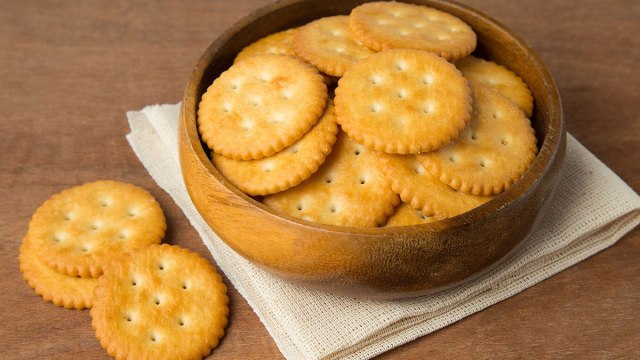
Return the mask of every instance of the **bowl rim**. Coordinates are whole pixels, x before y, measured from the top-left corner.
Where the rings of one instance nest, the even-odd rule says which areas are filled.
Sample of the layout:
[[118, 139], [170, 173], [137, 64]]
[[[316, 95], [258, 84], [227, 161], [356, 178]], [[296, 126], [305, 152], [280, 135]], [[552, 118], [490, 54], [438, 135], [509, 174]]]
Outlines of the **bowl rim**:
[[[520, 178], [511, 186], [484, 204], [457, 216], [429, 223], [392, 227], [354, 227], [323, 224], [300, 219], [273, 209], [244, 193], [224, 178], [222, 174], [215, 168], [206, 154], [197, 127], [197, 110], [199, 102], [198, 90], [208, 67], [216, 52], [235, 34], [251, 23], [263, 16], [280, 9], [311, 0], [280, 0], [257, 9], [240, 19], [214, 39], [199, 59], [190, 76], [183, 96], [180, 113], [189, 140], [189, 149], [194, 152], [198, 160], [212, 177], [219, 183], [245, 203], [269, 215], [304, 228], [331, 232], [370, 235], [393, 235], [399, 233], [398, 229], [402, 229], [402, 233], [438, 232], [443, 230], [480, 222], [508, 208], [520, 199], [528, 197], [551, 171], [566, 132], [563, 117], [562, 105], [558, 90], [552, 75], [537, 53], [518, 35], [493, 18], [473, 8], [453, 1], [439, 0], [422, 0], [440, 8], [449, 8], [468, 13], [484, 21], [514, 40], [514, 45], [520, 48], [523, 53], [527, 54], [527, 60], [537, 68], [540, 76], [549, 91], [548, 95], [550, 100], [548, 116], [550, 120], [547, 133], [539, 147], [534, 161]], [[417, 3], [421, 1], [396, 0], [400, 2]], [[377, 0], [364, 0], [361, 2], [369, 2]]]

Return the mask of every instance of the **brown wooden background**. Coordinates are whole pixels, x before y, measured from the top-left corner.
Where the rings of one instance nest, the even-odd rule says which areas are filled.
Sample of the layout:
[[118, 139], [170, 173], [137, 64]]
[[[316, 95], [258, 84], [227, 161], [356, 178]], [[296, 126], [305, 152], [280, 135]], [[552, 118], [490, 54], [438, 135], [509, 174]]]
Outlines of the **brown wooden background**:
[[[242, 16], [270, 1], [266, 0], [116, 1], [24, 1], [0, 0], [0, 358], [95, 359], [108, 358], [92, 333], [88, 311], [70, 311], [45, 303], [26, 286], [18, 271], [17, 250], [32, 212], [54, 192], [88, 181], [106, 178], [131, 182], [147, 188], [158, 198], [168, 217], [167, 241], [196, 250], [210, 259], [197, 235], [169, 196], [156, 186], [128, 146], [124, 136], [128, 131], [125, 112], [154, 103], [178, 102], [193, 65], [211, 40]], [[382, 355], [380, 359], [467, 358], [640, 358], [640, 230], [635, 229], [614, 247], [518, 295], [444, 329]], [[569, 131], [636, 190], [640, 188], [640, 1], [537, 1], [463, 0], [515, 30], [537, 50], [554, 75], [561, 93]], [[227, 359], [281, 359], [279, 350], [245, 300], [232, 287], [228, 333], [210, 358]]]

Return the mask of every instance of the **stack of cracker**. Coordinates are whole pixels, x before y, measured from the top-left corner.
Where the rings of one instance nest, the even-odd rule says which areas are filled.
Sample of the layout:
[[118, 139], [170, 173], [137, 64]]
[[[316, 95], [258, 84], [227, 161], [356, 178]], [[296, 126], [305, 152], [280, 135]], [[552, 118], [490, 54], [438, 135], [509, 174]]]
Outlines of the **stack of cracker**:
[[92, 325], [102, 346], [116, 359], [193, 359], [202, 358], [217, 346], [219, 339], [223, 336], [228, 314], [226, 288], [218, 274], [208, 261], [185, 249], [160, 243], [166, 231], [165, 217], [157, 201], [145, 190], [129, 184], [113, 181], [97, 181], [68, 189], [53, 196], [37, 209], [33, 216], [20, 250], [20, 269], [25, 279], [37, 294], [59, 306], [78, 309], [91, 308]]
[[[285, 214], [309, 221], [333, 225], [363, 227], [412, 225], [453, 217], [482, 205], [517, 181], [535, 159], [537, 141], [529, 118], [533, 108], [533, 98], [525, 82], [506, 67], [470, 55], [476, 48], [476, 35], [468, 25], [453, 15], [424, 6], [392, 2], [370, 2], [354, 8], [350, 15], [320, 18], [301, 27], [272, 34], [246, 47], [238, 54], [233, 66], [217, 78], [202, 97], [198, 112], [198, 125], [202, 138], [212, 151], [212, 164], [237, 188]], [[326, 79], [337, 79], [337, 86], [329, 83]]]

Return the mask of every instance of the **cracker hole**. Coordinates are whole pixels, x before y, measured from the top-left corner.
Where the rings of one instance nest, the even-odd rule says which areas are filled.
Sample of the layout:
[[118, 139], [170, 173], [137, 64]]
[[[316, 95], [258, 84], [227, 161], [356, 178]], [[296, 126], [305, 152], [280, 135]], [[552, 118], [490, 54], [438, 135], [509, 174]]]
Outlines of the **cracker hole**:
[[230, 88], [233, 90], [236, 90], [240, 87], [236, 84], [231, 84]]
[[103, 207], [108, 207], [110, 205], [110, 201], [106, 199], [101, 199], [100, 202], [100, 206]]
[[304, 208], [303, 207], [302, 205], [298, 205], [297, 208], [298, 211], [300, 211]]
[[288, 99], [292, 98], [293, 94], [294, 93], [290, 90], [283, 90], [281, 94], [283, 98]]
[[336, 211], [337, 211], [335, 207], [331, 207], [330, 210], [331, 213], [336, 213]]
[[132, 317], [130, 315], [126, 315], [125, 317], [124, 315], [124, 319], [128, 322], [131, 322], [132, 321]]
[[407, 91], [404, 89], [400, 89], [397, 94], [397, 97], [401, 99], [407, 98]]
[[127, 236], [127, 234], [123, 232], [122, 232], [118, 234], [118, 238], [121, 239], [125, 239]]
[[276, 115], [275, 113], [272, 119], [272, 123], [282, 123], [284, 119], [284, 115], [280, 114], [282, 113], [277, 113]]
[[72, 213], [67, 213], [63, 216], [64, 220], [68, 221], [71, 220], [72, 220], [73, 216]]
[[477, 140], [477, 137], [475, 133], [471, 134], [471, 140]]
[[381, 76], [377, 75], [373, 75], [370, 80], [371, 80], [371, 83], [375, 85], [380, 84], [382, 80]]
[[[270, 80], [270, 74], [264, 73], [260, 75], [259, 80], [262, 82], [266, 82]], [[276, 49], [274, 48], [273, 48], [270, 50], [272, 54], [274, 54], [276, 53]]]
[[362, 186], [363, 185], [366, 183], [366, 179], [364, 178], [360, 178], [359, 182]]
[[332, 179], [331, 178], [327, 178], [326, 180], [325, 178], [325, 182], [328, 184], [332, 183]]
[[179, 320], [179, 325], [182, 326], [186, 325], [185, 324], [184, 320], [182, 319]]
[[137, 213], [137, 209], [129, 209], [127, 213], [129, 217], [134, 217], [136, 216], [138, 212]]
[[165, 269], [165, 265], [163, 263], [159, 263], [158, 268], [160, 269], [158, 270], [163, 270]]
[[86, 245], [82, 245], [84, 246], [80, 246], [82, 247], [80, 248], [82, 252], [88, 252], [89, 250], [89, 249]]
[[270, 163], [265, 163], [262, 167], [263, 171], [268, 173], [272, 171], [274, 168], [274, 167], [273, 163], [269, 162]]
[[422, 108], [422, 112], [425, 114], [429, 114], [433, 112], [435, 107], [433, 104], [434, 103], [426, 103], [428, 104], [424, 104]]
[[294, 148], [293, 146], [290, 150], [291, 153], [295, 154], [299, 152], [299, 149], [298, 148], [294, 146]]
[[137, 280], [133, 279], [131, 282], [132, 287], [133, 286], [137, 286], [138, 284]]
[[359, 149], [354, 151], [354, 155], [358, 156], [359, 154], [360, 156], [361, 152]]
[[371, 112], [375, 113], [380, 112], [382, 107], [381, 106], [379, 103], [375, 103], [371, 105]]
[[483, 161], [480, 161], [479, 163], [480, 167], [484, 168], [486, 165], [487, 164]]
[[415, 167], [414, 170], [415, 173], [418, 174], [422, 174], [423, 172], [423, 168], [419, 167]]
[[451, 162], [455, 162], [455, 158], [453, 157], [449, 157], [449, 161]]
[[182, 289], [185, 290], [189, 289], [188, 288], [187, 283], [183, 283], [182, 285]]
[[252, 129], [254, 125], [254, 124], [253, 120], [249, 119], [243, 119], [241, 123], [240, 124], [240, 128], [245, 131], [248, 131]]
[[227, 113], [231, 110], [231, 106], [229, 104], [225, 103], [224, 105], [223, 103], [223, 110], [226, 114]]
[[56, 242], [61, 242], [63, 239], [61, 235], [59, 234], [54, 234], [53, 236], [53, 240]]
[[428, 74], [424, 75], [422, 80], [423, 84], [427, 85], [431, 85], [432, 84], [434, 79], [434, 75], [432, 74]]
[[506, 139], [502, 139], [504, 140], [501, 140], [501, 144], [505, 146], [508, 145], [508, 141]]
[[155, 298], [155, 304], [159, 306], [161, 303], [160, 299], [159, 298]]
[[493, 113], [492, 116], [495, 120], [496, 119], [499, 117], [499, 114], [497, 113]]
[[396, 69], [400, 71], [403, 71], [407, 69], [407, 67], [406, 63], [402, 62], [397, 62], [395, 65]]
[[427, 218], [424, 214], [420, 213], [419, 214], [420, 219], [424, 220], [428, 219]]
[[150, 339], [152, 342], [156, 342], [157, 339], [155, 335], [151, 335], [150, 338]]

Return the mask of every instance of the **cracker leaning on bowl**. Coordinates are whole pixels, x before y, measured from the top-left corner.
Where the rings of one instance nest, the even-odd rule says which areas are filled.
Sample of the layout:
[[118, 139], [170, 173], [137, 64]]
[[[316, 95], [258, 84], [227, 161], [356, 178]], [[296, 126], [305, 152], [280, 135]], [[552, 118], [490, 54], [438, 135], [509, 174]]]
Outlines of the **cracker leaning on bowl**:
[[[381, 170], [389, 185], [373, 198], [378, 201], [397, 192], [406, 203], [397, 209], [404, 212], [402, 226], [368, 229], [362, 226], [382, 226], [392, 214], [385, 205], [373, 205], [367, 191], [358, 192], [367, 181], [355, 155], [339, 167], [351, 170], [352, 187], [333, 187], [334, 153], [343, 141], [337, 141], [327, 159], [302, 183], [254, 199], [238, 191], [246, 186], [216, 167], [224, 157], [209, 140], [210, 153], [199, 146], [201, 139], [194, 125], [203, 121], [195, 115], [200, 99], [212, 96], [200, 92], [226, 70], [233, 71], [237, 64], [226, 69], [228, 48], [238, 46], [223, 36], [205, 53], [188, 86], [183, 105], [181, 133], [181, 161], [184, 179], [195, 206], [215, 231], [237, 252], [276, 274], [304, 285], [360, 296], [405, 296], [429, 291], [489, 268], [524, 238], [539, 213], [539, 193], [548, 193], [556, 182], [533, 183], [537, 178], [559, 167], [564, 136], [548, 135], [563, 130], [557, 109], [549, 109], [557, 103], [557, 93], [540, 60], [521, 41], [484, 16], [457, 5], [435, 1], [418, 1], [426, 6], [389, 2], [366, 3], [353, 9], [346, 3], [333, 2], [331, 10], [319, 16], [306, 0], [294, 1], [299, 12], [289, 13], [286, 5], [276, 6], [247, 18], [231, 31], [235, 41], [242, 40], [247, 44], [260, 43], [272, 34], [292, 30], [294, 55], [301, 61], [340, 78], [335, 91], [335, 112], [340, 127], [338, 138], [347, 138], [370, 153], [383, 152], [368, 171]], [[408, 179], [420, 174], [445, 190], [439, 204], [430, 196], [417, 196], [425, 190], [419, 181], [400, 186], [398, 174], [385, 158], [406, 157]], [[481, 114], [503, 113], [496, 122], [479, 115], [473, 91], [484, 84], [503, 92], [503, 96], [486, 89], [508, 107], [483, 106]], [[530, 111], [527, 84], [533, 84], [534, 96], [547, 111], [535, 114], [532, 128], [523, 111]], [[447, 245], [440, 247], [440, 264], [425, 264], [427, 257], [415, 257], [412, 253], [429, 254], [440, 240], [447, 239]], [[345, 222], [344, 211], [361, 219], [380, 210], [386, 217], [375, 216], [368, 222]], [[488, 54], [495, 63], [464, 59], [478, 45], [478, 54]], [[453, 166], [441, 163], [457, 157], [469, 158], [473, 166]], [[491, 246], [484, 237], [461, 247], [456, 242], [478, 237], [478, 233], [490, 234]], [[496, 217], [511, 217], [518, 225], [504, 228]], [[283, 21], [269, 28], [262, 20], [274, 17]], [[368, 47], [370, 52], [354, 52], [352, 45]], [[525, 189], [530, 189], [524, 202], [515, 203]], [[526, 157], [516, 152], [521, 137]], [[507, 132], [485, 129], [506, 125]], [[225, 127], [215, 127], [220, 137], [225, 137]], [[523, 125], [512, 133], [511, 121]], [[294, 111], [307, 112], [301, 101]], [[200, 105], [200, 116], [211, 118]], [[385, 263], [384, 269], [372, 267], [374, 263]], [[241, 179], [254, 186], [250, 175]], [[250, 92], [240, 94], [249, 99], [256, 96]], [[521, 206], [528, 202], [529, 216]], [[260, 177], [253, 176], [255, 185], [260, 185]], [[268, 105], [263, 107], [265, 115], [271, 113]], [[407, 212], [406, 205], [418, 212]], [[260, 73], [258, 60], [254, 72]]]

